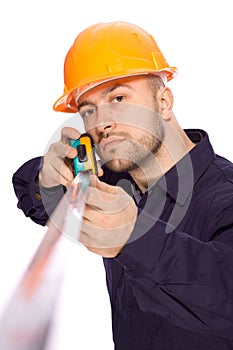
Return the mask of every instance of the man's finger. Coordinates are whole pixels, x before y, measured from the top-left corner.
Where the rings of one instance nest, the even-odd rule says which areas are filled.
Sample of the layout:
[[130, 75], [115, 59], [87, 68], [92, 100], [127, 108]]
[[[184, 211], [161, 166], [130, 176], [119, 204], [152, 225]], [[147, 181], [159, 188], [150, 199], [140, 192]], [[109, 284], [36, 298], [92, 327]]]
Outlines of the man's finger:
[[71, 158], [75, 158], [77, 155], [77, 150], [76, 150], [71, 146], [68, 145], [61, 142], [57, 142], [57, 143], [51, 145], [50, 148], [50, 152], [53, 152], [50, 154], [54, 154], [59, 157], [57, 158], [63, 159], [66, 157]]
[[114, 214], [124, 210], [131, 203], [132, 199], [126, 192], [121, 192], [120, 194], [116, 192], [112, 193], [101, 191], [98, 188], [94, 187], [89, 187], [88, 194], [85, 201], [87, 205], [96, 209], [96, 210], [103, 211], [107, 214], [107, 213], [112, 214]]
[[97, 176], [93, 175], [91, 175], [90, 178], [90, 186], [96, 188], [102, 192], [111, 194], [115, 194], [119, 195], [125, 193], [125, 192], [121, 187], [117, 186], [113, 186], [105, 183], [99, 180]]
[[61, 138], [62, 142], [63, 142], [67, 143], [69, 139], [72, 139], [77, 140], [80, 136], [81, 135], [77, 129], [70, 127], [64, 127], [63, 129], [62, 127], [61, 134]]

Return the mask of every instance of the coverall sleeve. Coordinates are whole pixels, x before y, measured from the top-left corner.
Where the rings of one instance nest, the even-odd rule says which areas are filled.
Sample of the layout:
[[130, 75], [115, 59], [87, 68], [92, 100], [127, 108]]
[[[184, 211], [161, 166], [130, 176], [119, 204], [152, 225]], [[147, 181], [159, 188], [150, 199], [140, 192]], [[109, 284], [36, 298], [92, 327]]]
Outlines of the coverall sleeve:
[[44, 226], [47, 222], [49, 217], [57, 205], [61, 198], [64, 193], [65, 189], [61, 186], [57, 186], [50, 189], [42, 188], [37, 185], [36, 181], [41, 165], [43, 161], [43, 157], [39, 157], [32, 159], [22, 165], [14, 174], [12, 180], [15, 193], [18, 199], [17, 207], [24, 212], [25, 216], [29, 217], [36, 223]]
[[[219, 208], [219, 214], [211, 222], [211, 226], [217, 235], [209, 242], [200, 241], [189, 234], [175, 229], [171, 233], [166, 233], [166, 223], [151, 216], [146, 211], [140, 211], [134, 231], [129, 242], [116, 258], [124, 268], [131, 281], [132, 287], [140, 309], [145, 312], [158, 314], [165, 318], [178, 327], [211, 335], [216, 335], [233, 339], [233, 214], [232, 199], [230, 204], [226, 202], [224, 207]], [[150, 229], [143, 235], [139, 235], [145, 228], [146, 224]], [[211, 229], [207, 224], [205, 229]]]

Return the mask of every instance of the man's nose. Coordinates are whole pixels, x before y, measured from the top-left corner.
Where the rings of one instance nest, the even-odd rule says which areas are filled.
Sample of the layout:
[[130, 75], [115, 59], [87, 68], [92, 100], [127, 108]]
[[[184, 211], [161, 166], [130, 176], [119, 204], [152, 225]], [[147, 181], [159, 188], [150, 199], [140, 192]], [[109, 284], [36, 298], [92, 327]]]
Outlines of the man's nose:
[[104, 104], [99, 106], [98, 107], [98, 113], [97, 115], [95, 128], [97, 131], [102, 133], [107, 132], [115, 128], [116, 122], [116, 116], [112, 107], [108, 104]]

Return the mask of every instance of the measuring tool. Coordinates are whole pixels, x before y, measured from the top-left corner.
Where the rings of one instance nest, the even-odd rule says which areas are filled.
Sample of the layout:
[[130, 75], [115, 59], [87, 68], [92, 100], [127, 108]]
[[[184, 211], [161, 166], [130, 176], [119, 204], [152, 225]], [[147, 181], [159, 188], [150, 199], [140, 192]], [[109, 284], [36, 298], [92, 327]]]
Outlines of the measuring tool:
[[49, 333], [49, 329], [53, 320], [53, 313], [58, 296], [67, 260], [69, 256], [67, 241], [67, 237], [76, 242], [79, 242], [79, 235], [81, 230], [83, 213], [85, 208], [85, 200], [88, 190], [90, 174], [96, 174], [97, 169], [92, 140], [89, 135], [85, 134], [71, 144], [78, 147], [78, 154], [82, 146], [82, 152], [85, 145], [85, 152], [78, 156], [74, 163], [75, 171], [77, 175], [69, 188], [61, 200], [48, 222], [48, 229], [21, 281], [7, 306], [0, 322], [0, 350], [45, 350]]
[[77, 157], [73, 160], [73, 162], [74, 170], [76, 175], [80, 172], [85, 172], [90, 170], [91, 174], [97, 175], [98, 172], [96, 159], [94, 149], [94, 143], [92, 138], [90, 134], [86, 133], [83, 133], [78, 140], [70, 140], [70, 142], [71, 146], [77, 149], [78, 153]]

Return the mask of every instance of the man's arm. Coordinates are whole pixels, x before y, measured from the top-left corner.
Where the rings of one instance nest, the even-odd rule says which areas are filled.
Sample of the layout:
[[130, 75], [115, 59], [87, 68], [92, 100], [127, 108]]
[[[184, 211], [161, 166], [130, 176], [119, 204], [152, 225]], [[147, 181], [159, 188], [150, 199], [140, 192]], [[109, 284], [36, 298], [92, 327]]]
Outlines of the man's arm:
[[[81, 236], [83, 244], [92, 251], [105, 257], [116, 259], [121, 265], [130, 279], [133, 291], [139, 307], [143, 312], [156, 314], [160, 315], [175, 325], [190, 331], [233, 339], [233, 215], [233, 200], [232, 185], [228, 186], [225, 191], [221, 188], [223, 200], [211, 198], [211, 206], [208, 211], [208, 219], [204, 220], [203, 225], [208, 240], [200, 240], [200, 225], [191, 224], [177, 229], [167, 230], [168, 223], [139, 208], [137, 217], [135, 222], [135, 211], [131, 200], [119, 189], [110, 187], [106, 184], [98, 184], [88, 193], [87, 202], [88, 209], [84, 214], [84, 224]], [[152, 201], [156, 204], [156, 198]], [[231, 189], [232, 195], [228, 194]]]
[[[187, 233], [175, 229], [170, 233], [166, 233], [166, 223], [160, 220], [154, 221], [154, 218], [145, 212], [140, 212], [133, 232], [130, 241], [116, 258], [124, 268], [130, 279], [135, 297], [141, 310], [148, 313], [157, 313], [179, 327], [196, 332], [233, 339], [233, 216], [233, 204], [222, 210], [224, 217], [221, 221], [229, 224], [225, 226], [220, 222], [216, 222], [219, 218], [212, 222], [217, 231], [221, 230], [221, 234], [211, 241], [207, 242], [200, 241]], [[139, 238], [134, 240], [146, 226], [151, 228]]]
[[16, 195], [18, 199], [18, 208], [22, 209], [25, 215], [30, 218], [38, 224], [45, 225], [48, 219], [63, 195], [66, 188], [72, 181], [74, 177], [73, 172], [68, 162], [77, 156], [77, 151], [69, 145], [69, 139], [76, 139], [81, 135], [75, 128], [65, 127], [61, 130], [61, 139], [57, 142], [51, 145], [44, 157], [38, 157], [31, 160], [22, 165], [15, 173], [13, 176], [13, 184]]
[[28, 161], [19, 168], [14, 174], [12, 180], [15, 193], [18, 199], [18, 208], [22, 210], [26, 216], [31, 218], [36, 223], [45, 226], [50, 215], [53, 211], [64, 193], [64, 189], [62, 185], [50, 188], [40, 188], [38, 184], [38, 175], [40, 170], [43, 157], [38, 157]]

